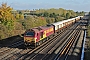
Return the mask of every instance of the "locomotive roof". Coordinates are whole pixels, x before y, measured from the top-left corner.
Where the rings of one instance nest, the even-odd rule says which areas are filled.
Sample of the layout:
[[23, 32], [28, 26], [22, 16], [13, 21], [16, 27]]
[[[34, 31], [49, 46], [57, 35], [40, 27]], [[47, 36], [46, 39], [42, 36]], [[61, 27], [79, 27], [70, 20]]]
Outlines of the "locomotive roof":
[[50, 28], [54, 26], [50, 25], [46, 25], [48, 26], [43, 26], [37, 27], [27, 30], [28, 31], [33, 31], [37, 33], [39, 32]]

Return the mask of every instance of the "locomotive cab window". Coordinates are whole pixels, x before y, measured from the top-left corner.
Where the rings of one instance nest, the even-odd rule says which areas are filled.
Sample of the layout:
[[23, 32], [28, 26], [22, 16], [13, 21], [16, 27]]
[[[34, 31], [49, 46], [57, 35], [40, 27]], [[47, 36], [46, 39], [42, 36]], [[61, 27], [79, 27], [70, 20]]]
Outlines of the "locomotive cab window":
[[28, 32], [24, 35], [29, 36], [34, 36], [34, 32]]

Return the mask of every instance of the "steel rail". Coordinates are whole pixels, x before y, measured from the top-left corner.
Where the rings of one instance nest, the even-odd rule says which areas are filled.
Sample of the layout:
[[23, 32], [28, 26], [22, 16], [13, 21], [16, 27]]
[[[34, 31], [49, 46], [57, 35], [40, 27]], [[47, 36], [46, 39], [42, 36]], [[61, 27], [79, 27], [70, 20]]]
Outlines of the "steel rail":
[[82, 48], [81, 59], [82, 60], [84, 60], [84, 50], [86, 38], [86, 30], [84, 30], [84, 39]]

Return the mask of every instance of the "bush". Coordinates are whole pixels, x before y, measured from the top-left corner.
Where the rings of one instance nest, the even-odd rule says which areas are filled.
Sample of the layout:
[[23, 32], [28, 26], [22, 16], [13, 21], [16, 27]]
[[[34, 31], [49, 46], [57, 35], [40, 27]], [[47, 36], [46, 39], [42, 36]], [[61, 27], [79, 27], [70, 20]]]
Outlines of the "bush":
[[0, 24], [0, 40], [8, 37], [8, 30], [4, 25]]

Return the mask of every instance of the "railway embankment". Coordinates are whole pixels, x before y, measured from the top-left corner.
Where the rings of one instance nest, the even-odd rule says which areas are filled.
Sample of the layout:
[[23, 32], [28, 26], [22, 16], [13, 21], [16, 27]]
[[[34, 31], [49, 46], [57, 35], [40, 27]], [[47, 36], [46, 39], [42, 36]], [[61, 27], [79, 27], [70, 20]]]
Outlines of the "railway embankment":
[[85, 56], [84, 60], [90, 60], [90, 26], [88, 26], [87, 29], [87, 35], [85, 36], [87, 36], [85, 44]]

